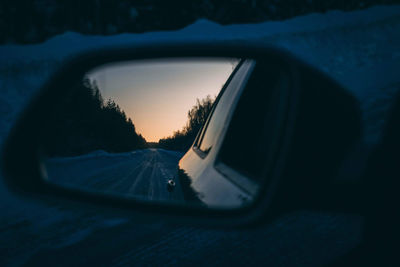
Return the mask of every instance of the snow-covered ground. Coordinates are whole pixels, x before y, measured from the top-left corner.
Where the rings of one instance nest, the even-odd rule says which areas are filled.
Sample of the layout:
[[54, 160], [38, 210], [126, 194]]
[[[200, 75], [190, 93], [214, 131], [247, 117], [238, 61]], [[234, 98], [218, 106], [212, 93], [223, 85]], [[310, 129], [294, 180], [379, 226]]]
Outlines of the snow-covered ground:
[[[400, 88], [400, 6], [378, 6], [362, 11], [346, 12], [332, 11], [325, 14], [312, 14], [278, 22], [268, 22], [256, 24], [221, 26], [203, 19], [181, 30], [170, 32], [158, 32], [139, 34], [124, 34], [113, 36], [90, 36], [69, 32], [55, 37], [41, 44], [29, 45], [0, 45], [0, 146], [18, 114], [40, 86], [65, 59], [76, 53], [100, 47], [128, 44], [147, 44], [182, 40], [234, 40], [239, 43], [248, 40], [283, 46], [312, 64], [322, 69], [342, 83], [360, 100], [364, 113], [365, 128], [369, 141], [374, 142], [379, 136], [385, 115], [394, 95]], [[82, 264], [105, 253], [117, 259], [114, 263], [123, 264], [128, 259], [142, 259], [145, 263], [149, 254], [157, 257], [152, 259], [164, 264], [173, 264], [179, 257], [184, 258], [189, 249], [180, 252], [182, 241], [186, 248], [192, 247], [186, 262], [201, 258], [214, 246], [216, 250], [223, 244], [234, 249], [243, 244], [251, 251], [258, 251], [257, 240], [261, 238], [271, 245], [264, 244], [261, 254], [252, 253], [254, 258], [265, 255], [279, 263], [286, 265], [302, 256], [321, 257], [335, 251], [339, 254], [359, 237], [359, 218], [325, 214], [300, 214], [295, 218], [284, 219], [262, 232], [247, 233], [235, 232], [224, 233], [213, 230], [185, 229], [168, 230], [165, 223], [160, 219], [145, 223], [129, 221], [130, 225], [128, 232], [133, 243], [125, 240], [126, 234], [116, 231], [111, 237], [101, 229], [117, 229], [128, 223], [128, 219], [89, 211], [25, 200], [13, 195], [0, 183], [0, 266], [18, 265], [31, 260], [34, 264], [40, 257], [49, 257], [55, 260], [62, 259], [63, 255], [69, 255], [68, 261]], [[95, 235], [102, 236], [102, 242], [112, 242], [118, 251], [102, 248], [89, 256], [73, 250], [85, 240], [93, 246], [98, 244]], [[278, 259], [276, 245], [287, 248], [288, 254], [283, 259]], [[173, 257], [169, 257], [170, 253], [164, 253], [166, 239], [173, 248]], [[289, 227], [298, 239], [286, 239]], [[63, 253], [47, 254], [55, 249], [64, 249]], [[234, 253], [229, 255], [234, 263], [237, 256], [242, 253]], [[338, 247], [327, 245], [327, 240], [332, 240]], [[297, 247], [303, 254], [295, 256]], [[125, 244], [129, 248], [121, 248], [118, 244]], [[309, 237], [314, 237], [316, 242], [310, 241]], [[307, 227], [317, 222], [316, 227]], [[215, 261], [222, 260], [213, 255]], [[150, 254], [145, 251], [152, 251], [157, 254]], [[70, 256], [79, 254], [81, 258]]]
[[[179, 152], [160, 149], [145, 149], [124, 153], [108, 153], [104, 151], [96, 151], [88, 154], [72, 157], [55, 157], [45, 160], [46, 171], [48, 180], [56, 184], [79, 189], [122, 196], [129, 198], [137, 198], [146, 201], [152, 201], [167, 202], [174, 201], [183, 204], [184, 202], [183, 195], [179, 179], [175, 179], [178, 163], [183, 154]], [[176, 185], [174, 190], [170, 193], [167, 189], [167, 183], [169, 179], [174, 179]]]

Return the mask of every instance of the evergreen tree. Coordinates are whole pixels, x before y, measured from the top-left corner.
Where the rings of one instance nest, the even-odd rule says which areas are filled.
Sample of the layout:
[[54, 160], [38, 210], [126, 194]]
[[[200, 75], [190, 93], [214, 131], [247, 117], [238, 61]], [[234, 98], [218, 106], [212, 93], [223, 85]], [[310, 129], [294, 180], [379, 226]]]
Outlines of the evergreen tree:
[[175, 131], [172, 136], [165, 138], [159, 140], [159, 144], [158, 146], [165, 149], [182, 151], [184, 152], [188, 150], [193, 143], [196, 136], [206, 121], [215, 100], [208, 95], [207, 97], [201, 100], [196, 99], [196, 104], [189, 110], [187, 114], [188, 120], [186, 124], [182, 130]]

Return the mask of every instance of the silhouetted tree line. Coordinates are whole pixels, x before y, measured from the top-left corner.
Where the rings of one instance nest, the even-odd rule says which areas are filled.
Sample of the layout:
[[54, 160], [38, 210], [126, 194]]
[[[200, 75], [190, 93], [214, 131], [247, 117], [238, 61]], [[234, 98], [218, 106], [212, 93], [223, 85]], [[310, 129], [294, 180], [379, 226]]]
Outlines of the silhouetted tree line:
[[126, 115], [116, 103], [111, 99], [104, 101], [98, 88], [95, 81], [90, 81], [87, 77], [84, 80], [76, 85], [61, 102], [58, 102], [51, 115], [50, 119], [41, 130], [44, 131], [44, 137], [45, 150], [48, 155], [53, 156], [68, 156], [84, 154], [97, 150], [103, 150], [109, 152], [124, 152], [147, 147], [146, 141], [141, 135], [136, 133], [134, 123]]
[[142, 32], [158, 30], [172, 30], [182, 28], [201, 18], [205, 18], [221, 24], [253, 23], [271, 20], [281, 20], [308, 13], [319, 12], [325, 12], [329, 10], [350, 10], [361, 9], [380, 4], [398, 4], [400, 0], [192, 0], [188, 1], [178, 0], [50, 0], [1, 0], [0, 5], [0, 43], [14, 42], [21, 43], [32, 43], [41, 42], [52, 36], [68, 31], [73, 31], [88, 34], [113, 34], [125, 32]]
[[207, 97], [201, 100], [197, 99], [195, 105], [189, 110], [187, 115], [188, 119], [187, 123], [182, 130], [175, 131], [172, 136], [165, 138], [159, 140], [158, 147], [170, 150], [176, 150], [186, 152], [190, 147], [193, 143], [195, 138], [202, 126], [205, 122], [212, 108], [212, 106], [215, 100], [211, 96], [207, 96]]

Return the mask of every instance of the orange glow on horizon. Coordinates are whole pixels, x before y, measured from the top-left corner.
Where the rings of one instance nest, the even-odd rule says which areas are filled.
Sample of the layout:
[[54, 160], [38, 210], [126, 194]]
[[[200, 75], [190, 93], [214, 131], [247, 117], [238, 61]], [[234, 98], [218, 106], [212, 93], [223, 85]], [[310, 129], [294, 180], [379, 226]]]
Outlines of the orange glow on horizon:
[[165, 60], [153, 60], [126, 62], [104, 66], [94, 70], [88, 74], [91, 80], [96, 80], [105, 101], [109, 98], [113, 99], [133, 122], [137, 133], [142, 135], [148, 142], [157, 142], [161, 139], [172, 135], [174, 131], [180, 130], [187, 124], [187, 113], [196, 103], [196, 99], [202, 99], [209, 95], [213, 98], [217, 95], [228, 78], [238, 60], [230, 59], [209, 60], [201, 59], [185, 60], [181, 59], [173, 60], [163, 59]]

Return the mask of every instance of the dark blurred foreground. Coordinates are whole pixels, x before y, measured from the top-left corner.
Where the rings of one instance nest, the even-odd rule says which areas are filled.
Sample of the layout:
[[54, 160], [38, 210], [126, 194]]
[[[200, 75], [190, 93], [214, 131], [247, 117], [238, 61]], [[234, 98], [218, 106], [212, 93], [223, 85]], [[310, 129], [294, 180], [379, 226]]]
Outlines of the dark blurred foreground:
[[0, 2], [0, 43], [34, 43], [41, 42], [55, 35], [68, 31], [80, 32], [85, 34], [108, 35], [126, 32], [136, 33], [160, 30], [172, 30], [182, 28], [201, 18], [205, 18], [221, 24], [252, 23], [273, 20], [281, 20], [313, 12], [325, 12], [331, 10], [350, 10], [363, 9], [375, 5], [399, 3], [399, 0], [229, 0], [200, 0], [182, 1], [172, 0], [168, 1], [160, 0], [122, 0], [116, 1], [104, 0], [4, 0]]

